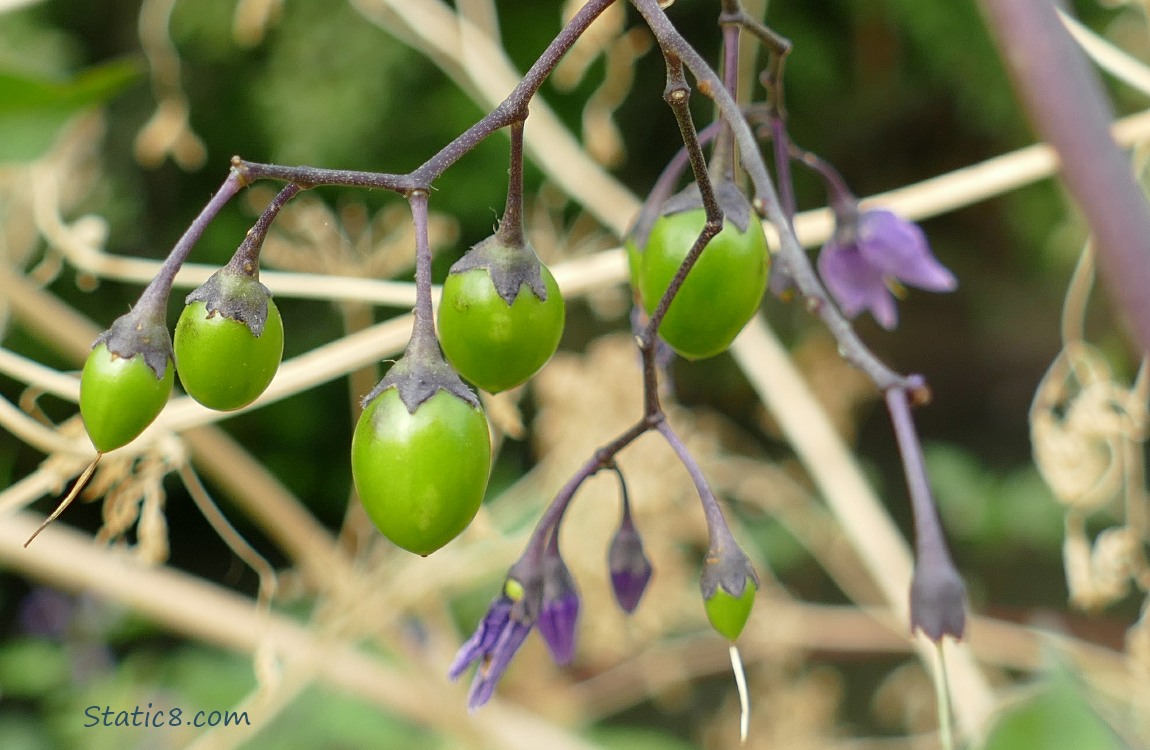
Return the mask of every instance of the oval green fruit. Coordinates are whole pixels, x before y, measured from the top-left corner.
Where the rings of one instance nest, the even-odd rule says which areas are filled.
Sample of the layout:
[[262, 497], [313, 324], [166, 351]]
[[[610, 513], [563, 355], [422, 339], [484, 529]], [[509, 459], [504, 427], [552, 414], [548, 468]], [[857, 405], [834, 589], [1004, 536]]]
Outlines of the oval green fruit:
[[[678, 354], [689, 359], [702, 359], [724, 352], [758, 309], [765, 291], [770, 260], [765, 236], [760, 222], [752, 215], [747, 231], [742, 233], [729, 219], [699, 257], [670, 306], [659, 328], [659, 334]], [[646, 312], [652, 313], [705, 225], [706, 216], [703, 208], [661, 216], [653, 225], [639, 263], [639, 290]]]
[[209, 316], [204, 302], [197, 301], [185, 306], [175, 329], [174, 347], [181, 383], [185, 391], [204, 406], [223, 411], [239, 409], [253, 402], [270, 385], [282, 358], [284, 335], [282, 319], [275, 303], [268, 298], [267, 318], [261, 336], [255, 336], [247, 324], [218, 313]]
[[565, 306], [560, 290], [547, 266], [540, 267], [547, 294], [545, 300], [540, 299], [524, 283], [510, 305], [499, 295], [488, 271], [482, 267], [448, 275], [444, 285], [438, 313], [438, 333], [441, 346], [447, 359], [460, 375], [488, 392], [497, 393], [525, 382], [547, 362], [557, 349], [565, 323]]
[[410, 413], [393, 386], [370, 401], [358, 421], [352, 440], [352, 474], [361, 502], [377, 529], [398, 546], [424, 556], [442, 547], [466, 528], [478, 511], [486, 490], [490, 468], [491, 452], [487, 421], [482, 410], [447, 392], [439, 391]]
[[716, 589], [712, 597], [704, 602], [705, 610], [713, 628], [729, 640], [734, 641], [741, 633], [749, 617], [757, 588], [753, 582], [748, 579], [743, 592], [739, 597], [735, 597], [721, 588]]
[[172, 391], [175, 367], [169, 359], [163, 378], [157, 378], [155, 373], [145, 362], [143, 356], [121, 357], [109, 351], [106, 344], [101, 343], [90, 352], [81, 375], [79, 406], [83, 422], [94, 447], [102, 453], [124, 446], [141, 434], [163, 409]]

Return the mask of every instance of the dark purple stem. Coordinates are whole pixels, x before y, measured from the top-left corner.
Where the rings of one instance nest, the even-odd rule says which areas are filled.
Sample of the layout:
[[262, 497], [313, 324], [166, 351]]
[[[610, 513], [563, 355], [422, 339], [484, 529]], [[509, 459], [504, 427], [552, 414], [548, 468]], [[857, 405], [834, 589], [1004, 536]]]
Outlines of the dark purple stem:
[[248, 233], [228, 264], [230, 270], [258, 279], [259, 258], [264, 241], [272, 223], [285, 205], [303, 189], [300, 185], [291, 182], [281, 190], [267, 206]]
[[782, 211], [788, 220], [789, 231], [793, 233], [793, 221], [797, 208], [790, 165], [789, 150], [789, 137], [787, 133], [785, 123], [781, 117], [774, 116], [770, 118], [769, 126], [771, 135], [777, 180], [779, 184], [780, 200]]
[[614, 458], [618, 453], [652, 428], [647, 420], [643, 420], [630, 428], [606, 445], [598, 449], [568, 481], [560, 490], [539, 519], [521, 559], [522, 563], [528, 566], [538, 565], [541, 561], [547, 541], [566, 511], [568, 506], [583, 482], [603, 469], [614, 465]]
[[1059, 154], [1064, 182], [1082, 210], [1096, 242], [1098, 265], [1141, 350], [1150, 351], [1150, 209], [1133, 175], [1129, 160], [1110, 135], [1112, 113], [1098, 78], [1057, 17], [1054, 3], [1047, 0], [983, 0], [983, 5], [1009, 71], [1040, 137], [1049, 142]]
[[[911, 629], [920, 629], [937, 644], [945, 635], [961, 639], [965, 633], [966, 609], [965, 587], [948, 550], [931, 492], [920, 442], [911, 415], [911, 400], [919, 397], [921, 392], [892, 388], [887, 390], [885, 398], [905, 471], [914, 520], [915, 565], [910, 594]], [[909, 380], [922, 389], [921, 378], [912, 375]]]
[[[740, 27], [735, 23], [723, 21], [727, 14], [720, 15], [720, 23], [722, 31], [722, 67], [723, 85], [732, 97], [737, 97], [738, 69], [740, 46]], [[737, 163], [733, 133], [726, 117], [720, 113], [719, 121], [723, 125], [714, 149], [712, 161], [715, 176], [721, 175], [729, 180], [734, 181], [736, 177]], [[724, 5], [728, 4], [733, 0], [724, 0]]]
[[408, 195], [408, 200], [412, 214], [416, 241], [416, 270], [415, 274], [416, 294], [416, 302], [413, 312], [414, 317], [412, 339], [408, 346], [434, 348], [434, 355], [438, 358], [439, 351], [434, 328], [434, 318], [431, 295], [432, 291], [432, 258], [430, 249], [428, 232], [429, 212], [429, 196], [425, 190], [413, 190]]
[[734, 538], [716, 499], [701, 469], [682, 441], [665, 420], [659, 422], [655, 428], [670, 446], [688, 472], [699, 496], [713, 547], [716, 540]]
[[506, 246], [521, 247], [524, 243], [524, 236], [522, 219], [523, 197], [523, 150], [524, 122], [517, 122], [510, 125], [511, 144], [509, 164], [509, 181], [504, 213], [500, 220], [497, 234]]
[[[649, 192], [636, 219], [630, 236], [640, 247], [644, 247], [651, 227], [657, 218], [663, 205], [672, 195], [690, 159], [688, 150], [685, 146], [680, 148], [664, 168]], [[701, 147], [706, 145], [716, 137], [723, 123], [714, 122], [699, 131], [697, 139]]]
[[155, 276], [142, 293], [136, 307], [162, 314], [166, 307], [175, 277], [195, 245], [211, 222], [227, 202], [232, 199], [247, 182], [239, 171], [233, 169], [214, 196], [209, 201], [179, 239]]
[[798, 288], [835, 338], [845, 359], [866, 372], [881, 390], [906, 385], [906, 379], [886, 366], [863, 344], [849, 323], [829, 301], [827, 294], [793, 232], [762, 159], [752, 155], [757, 154], [756, 139], [737, 104], [705, 61], [686, 41], [666, 16], [656, 0], [631, 0], [632, 4], [644, 18], [665, 55], [677, 56], [699, 81], [699, 88], [712, 97], [732, 126], [740, 152], [745, 155], [741, 165], [750, 178], [755, 190], [754, 206], [777, 228], [780, 241], [779, 257]]
[[903, 465], [914, 515], [916, 544], [946, 549], [935, 510], [924, 461], [924, 457], [911, 414], [908, 393], [900, 388], [893, 388], [886, 391], [885, 398]]
[[[790, 142], [789, 147], [789, 155], [820, 176], [824, 183], [828, 197], [829, 206], [835, 215], [837, 226], [854, 226], [857, 221], [858, 200], [835, 167], [819, 156]], [[771, 120], [773, 126], [778, 120]]]
[[[657, 330], [675, 296], [706, 246], [722, 229], [723, 215], [717, 201], [689, 107], [690, 89], [685, 80], [681, 60], [673, 55], [665, 53], [667, 76], [664, 98], [675, 115], [694, 175], [706, 215], [706, 222], [699, 236], [687, 254], [652, 313], [642, 336], [642, 348], [645, 353], [654, 352]], [[652, 405], [648, 403], [648, 413], [652, 412]]]

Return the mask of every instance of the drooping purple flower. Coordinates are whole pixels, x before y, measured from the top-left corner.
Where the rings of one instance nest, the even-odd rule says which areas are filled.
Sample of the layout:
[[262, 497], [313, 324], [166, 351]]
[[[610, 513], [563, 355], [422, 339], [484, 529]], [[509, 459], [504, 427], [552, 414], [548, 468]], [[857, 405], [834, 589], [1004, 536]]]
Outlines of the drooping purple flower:
[[545, 641], [556, 663], [562, 666], [570, 663], [574, 655], [576, 629], [580, 606], [579, 596], [570, 572], [559, 554], [557, 545], [553, 543], [546, 554], [544, 560], [543, 597], [538, 620], [539, 632]]
[[608, 563], [612, 589], [618, 604], [629, 615], [636, 609], [652, 575], [653, 570], [651, 564], [644, 551], [642, 541], [632, 521], [629, 505], [625, 504], [623, 520], [611, 541], [608, 552]]
[[501, 595], [495, 599], [471, 638], [461, 646], [448, 673], [450, 679], [455, 680], [472, 664], [478, 662], [479, 666], [470, 689], [468, 703], [470, 710], [474, 711], [490, 700], [497, 684], [534, 625], [538, 616], [542, 589], [538, 576], [533, 576], [530, 582], [523, 582], [509, 576], [504, 585]]
[[921, 228], [888, 210], [870, 209], [858, 213], [853, 225], [839, 225], [834, 236], [823, 248], [818, 259], [818, 269], [824, 283], [844, 314], [852, 319], [867, 309], [884, 328], [893, 329], [898, 321], [896, 302], [889, 285], [895, 282], [935, 292], [953, 291], [958, 285], [954, 275], [935, 258]]

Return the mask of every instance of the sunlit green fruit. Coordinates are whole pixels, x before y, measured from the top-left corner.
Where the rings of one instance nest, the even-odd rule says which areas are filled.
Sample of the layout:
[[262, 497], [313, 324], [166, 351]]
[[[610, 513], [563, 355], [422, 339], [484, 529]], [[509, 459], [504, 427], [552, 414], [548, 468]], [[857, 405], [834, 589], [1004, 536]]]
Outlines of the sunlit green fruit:
[[360, 416], [352, 440], [352, 474], [362, 504], [377, 529], [398, 546], [424, 557], [443, 546], [465, 530], [477, 513], [485, 493], [490, 469], [491, 451], [487, 420], [482, 410], [443, 390], [419, 405], [411, 414], [393, 386], [374, 398]]
[[554, 354], [562, 336], [565, 319], [564, 301], [556, 281], [545, 265], [540, 268], [547, 295], [544, 301], [523, 283], [510, 306], [499, 294], [487, 269], [479, 268], [449, 274], [444, 283], [438, 314], [438, 336], [445, 356], [461, 376], [490, 393], [497, 393], [523, 383], [538, 371]]
[[[766, 288], [770, 257], [761, 223], [752, 215], [746, 233], [728, 220], [703, 251], [682, 284], [660, 325], [659, 334], [678, 354], [689, 359], [707, 358], [725, 351], [758, 309]], [[638, 289], [647, 314], [652, 314], [706, 224], [706, 214], [702, 208], [660, 216], [653, 225], [638, 261]], [[630, 254], [629, 262], [635, 264], [635, 254]]]
[[730, 641], [734, 641], [741, 633], [749, 617], [757, 589], [754, 583], [748, 579], [742, 594], [737, 598], [721, 588], [716, 589], [712, 597], [704, 602], [706, 612], [713, 628]]
[[101, 343], [90, 352], [81, 374], [80, 397], [80, 412], [86, 429], [95, 448], [102, 453], [124, 446], [140, 435], [162, 410], [169, 399], [173, 386], [175, 368], [170, 359], [161, 379], [146, 363], [143, 356], [121, 357], [110, 352], [106, 344]]
[[198, 301], [185, 306], [177, 324], [174, 337], [174, 347], [181, 383], [185, 391], [204, 406], [223, 411], [239, 409], [253, 402], [270, 385], [282, 358], [284, 335], [282, 319], [275, 303], [268, 298], [267, 318], [260, 336], [255, 336], [247, 324], [218, 313], [209, 316], [204, 302]]

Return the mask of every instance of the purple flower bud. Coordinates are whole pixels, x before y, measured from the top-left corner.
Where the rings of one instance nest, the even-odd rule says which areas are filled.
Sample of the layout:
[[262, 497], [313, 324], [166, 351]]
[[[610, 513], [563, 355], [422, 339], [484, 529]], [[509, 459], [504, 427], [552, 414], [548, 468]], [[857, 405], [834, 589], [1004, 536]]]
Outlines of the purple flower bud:
[[860, 213], [854, 226], [839, 226], [834, 238], [823, 247], [818, 259], [818, 269], [824, 283], [844, 314], [852, 319], [867, 309], [884, 328], [893, 329], [897, 324], [897, 308], [888, 284], [892, 281], [934, 292], [953, 291], [957, 286], [956, 278], [933, 255], [922, 229], [888, 210], [872, 209]]
[[448, 673], [450, 679], [455, 680], [473, 663], [480, 662], [469, 693], [469, 709], [476, 710], [490, 700], [498, 682], [535, 623], [539, 613], [542, 588], [540, 577], [529, 570], [522, 582], [512, 575], [520, 565], [516, 564], [507, 578], [501, 595], [495, 599], [472, 637], [462, 645]]
[[544, 562], [543, 594], [538, 621], [539, 632], [545, 641], [556, 663], [562, 665], [569, 664], [574, 655], [576, 629], [580, 606], [578, 592], [568, 569], [559, 554], [557, 546], [552, 546], [545, 555]]
[[652, 575], [652, 566], [644, 551], [642, 541], [631, 519], [629, 507], [625, 507], [623, 521], [611, 541], [608, 552], [608, 565], [613, 592], [620, 607], [629, 615], [636, 609]]
[[910, 591], [910, 612], [912, 632], [918, 628], [933, 641], [937, 643], [946, 634], [960, 640], [963, 636], [965, 627], [965, 610], [966, 594], [964, 584], [948, 554], [924, 553], [920, 551], [917, 558]]

